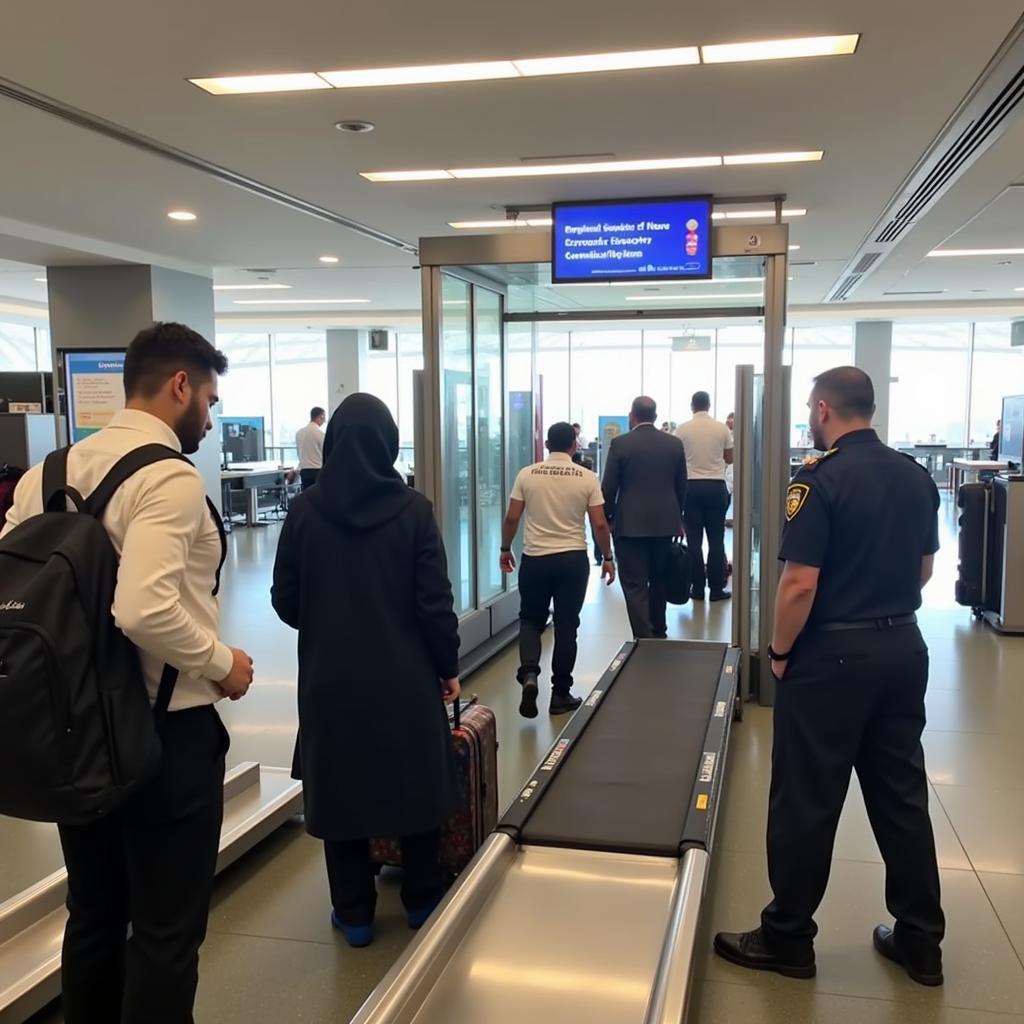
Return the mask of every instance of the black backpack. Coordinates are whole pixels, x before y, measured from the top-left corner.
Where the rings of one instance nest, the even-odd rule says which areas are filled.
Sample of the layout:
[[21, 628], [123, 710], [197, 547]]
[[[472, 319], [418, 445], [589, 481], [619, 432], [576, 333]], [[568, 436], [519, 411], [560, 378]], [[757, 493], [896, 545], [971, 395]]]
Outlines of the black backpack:
[[[140, 789], [158, 770], [161, 754], [159, 728], [169, 705], [178, 673], [168, 666], [164, 669], [155, 706], [151, 709], [137, 649], [114, 624], [112, 608], [119, 563], [101, 517], [116, 489], [141, 468], [169, 459], [189, 460], [171, 448], [154, 443], [134, 450], [119, 460], [87, 500], [66, 482], [68, 448], [49, 455], [43, 467], [44, 512], [19, 525], [0, 540], [0, 815], [65, 824], [85, 824], [105, 816]], [[69, 497], [77, 510], [66, 510]]]

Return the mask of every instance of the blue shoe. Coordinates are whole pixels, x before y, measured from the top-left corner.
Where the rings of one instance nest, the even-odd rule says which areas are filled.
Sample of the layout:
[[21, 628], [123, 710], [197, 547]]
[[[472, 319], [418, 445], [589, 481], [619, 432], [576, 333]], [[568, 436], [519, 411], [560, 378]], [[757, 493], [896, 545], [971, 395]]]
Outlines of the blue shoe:
[[331, 922], [333, 927], [342, 932], [349, 946], [353, 948], [363, 948], [369, 946], [372, 942], [374, 937], [373, 930], [373, 924], [361, 925], [347, 925], [338, 918], [336, 912], [332, 910], [331, 915]]
[[407, 910], [407, 920], [409, 927], [413, 930], [419, 930], [425, 923], [441, 901], [443, 893], [431, 901], [419, 908], [411, 910]]

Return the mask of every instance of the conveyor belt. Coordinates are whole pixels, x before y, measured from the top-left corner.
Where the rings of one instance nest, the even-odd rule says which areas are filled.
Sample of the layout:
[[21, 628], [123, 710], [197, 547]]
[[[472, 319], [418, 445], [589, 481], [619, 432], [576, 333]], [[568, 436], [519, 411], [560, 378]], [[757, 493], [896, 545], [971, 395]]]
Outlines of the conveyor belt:
[[594, 717], [576, 743], [572, 758], [568, 758], [519, 834], [521, 843], [678, 857], [692, 787], [702, 757], [703, 745], [726, 651], [720, 644], [687, 651], [685, 672], [679, 673], [679, 651], [672, 642], [640, 644], [631, 654], [603, 703], [602, 713]]
[[565, 1024], [680, 1024], [686, 1013], [701, 900], [706, 880], [737, 681], [738, 652], [714, 643], [642, 641], [625, 646], [514, 801], [495, 832], [425, 927], [356, 1015], [351, 1024], [522, 1024]]

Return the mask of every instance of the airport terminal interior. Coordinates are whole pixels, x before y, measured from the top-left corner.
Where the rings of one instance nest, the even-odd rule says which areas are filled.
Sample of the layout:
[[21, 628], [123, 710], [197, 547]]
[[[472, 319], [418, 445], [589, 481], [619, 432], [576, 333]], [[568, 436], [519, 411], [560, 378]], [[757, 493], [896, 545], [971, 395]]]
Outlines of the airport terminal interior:
[[[194, 460], [227, 528], [220, 635], [253, 655], [256, 680], [245, 699], [218, 705], [231, 735], [221, 852], [195, 1010], [199, 1023], [499, 1024], [515, 1020], [635, 1024], [1024, 1024], [1024, 38], [1020, 0], [819, 1], [613, 4], [603, 0], [330, 4], [64, 2], [5, 11], [0, 53], [0, 479], [103, 427], [123, 404], [124, 349], [152, 321], [182, 321], [209, 338], [229, 359], [213, 427]], [[777, 683], [767, 667], [788, 482], [815, 450], [807, 399], [817, 375], [850, 364], [873, 377], [879, 438], [918, 462], [940, 491], [940, 551], [917, 618], [931, 655], [924, 748], [946, 923], [944, 986], [924, 989], [871, 949], [872, 928], [887, 918], [883, 864], [855, 775], [840, 822], [810, 982], [739, 969], [712, 955], [712, 935], [752, 927], [770, 894], [765, 843]], [[495, 711], [498, 825], [419, 934], [406, 927], [396, 868], [381, 872], [375, 942], [351, 949], [333, 925], [321, 843], [303, 830], [301, 783], [290, 778], [297, 727], [297, 638], [270, 607], [277, 542], [299, 489], [296, 432], [358, 391], [380, 397], [399, 426], [398, 474], [434, 503], [459, 620], [462, 696]], [[669, 605], [668, 641], [632, 641], [623, 595], [593, 564], [579, 631], [575, 716], [547, 715], [552, 637], [544, 635], [539, 718], [519, 715], [517, 579], [500, 571], [501, 526], [518, 470], [540, 459], [552, 423], [578, 424], [581, 460], [600, 475], [637, 395], [655, 399], [659, 430], [685, 423], [694, 392], [707, 391], [716, 420], [736, 419], [727, 542], [732, 600]], [[55, 826], [0, 816], [0, 1024], [58, 1024], [65, 874]], [[361, 680], [379, 690], [381, 728], [387, 728], [388, 679]], [[695, 723], [684, 696], [706, 694]]]

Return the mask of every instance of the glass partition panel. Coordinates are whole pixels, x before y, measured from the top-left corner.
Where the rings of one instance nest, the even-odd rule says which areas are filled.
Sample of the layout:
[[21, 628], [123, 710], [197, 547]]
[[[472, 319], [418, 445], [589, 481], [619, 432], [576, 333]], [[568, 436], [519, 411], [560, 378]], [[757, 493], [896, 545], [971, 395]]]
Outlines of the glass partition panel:
[[743, 324], [718, 328], [717, 335], [716, 383], [712, 398], [712, 414], [719, 420], [724, 420], [732, 410], [735, 394], [736, 367], [740, 365], [753, 365], [755, 374], [763, 373], [764, 355], [764, 328], [756, 324]]
[[[570, 380], [569, 334], [562, 330], [549, 330], [539, 325], [537, 335], [536, 365], [537, 379], [537, 399], [539, 403], [542, 432], [544, 436], [551, 424], [561, 421], [571, 421], [570, 414], [569, 384]], [[596, 436], [596, 430], [591, 436]]]
[[31, 326], [8, 323], [0, 323], [0, 371], [35, 371], [37, 367], [36, 341], [34, 330]]
[[463, 613], [475, 607], [473, 559], [473, 484], [470, 468], [473, 462], [473, 422], [472, 357], [470, 321], [470, 286], [465, 282], [445, 274], [442, 281], [441, 350], [441, 435], [444, 471], [442, 480], [443, 536], [447, 552], [449, 574], [453, 587], [456, 613]]
[[477, 499], [476, 534], [478, 604], [483, 604], [502, 593], [505, 579], [498, 563], [504, 506], [503, 469], [503, 411], [504, 403], [501, 336], [502, 328], [502, 300], [499, 294], [480, 287], [474, 287], [475, 336], [476, 482]]
[[397, 338], [398, 388], [398, 421], [400, 440], [399, 467], [404, 471], [412, 467], [414, 459], [415, 426], [414, 403], [414, 373], [423, 369], [423, 346], [422, 333], [417, 331], [413, 333], [398, 333]]
[[632, 402], [642, 391], [642, 332], [635, 329], [604, 330], [596, 328], [575, 327], [570, 329], [570, 406], [567, 422], [580, 422], [582, 435], [588, 439], [598, 437], [600, 416], [627, 416]]
[[750, 625], [749, 650], [753, 653], [760, 652], [760, 594], [762, 531], [763, 516], [762, 469], [765, 455], [763, 451], [764, 429], [764, 374], [756, 373], [753, 382], [752, 425], [752, 474], [750, 559]]
[[328, 408], [326, 336], [321, 330], [292, 333], [276, 333], [273, 338], [273, 431], [275, 439], [269, 443], [286, 448], [294, 448], [297, 431], [310, 422], [309, 413], [314, 406]]
[[1002, 397], [1024, 393], [1024, 347], [1010, 346], [1010, 323], [979, 323], [975, 325], [970, 414], [969, 445], [982, 447], [982, 458], [988, 458], [987, 450], [996, 432], [996, 421], [1001, 417]]
[[[536, 432], [533, 381], [533, 341], [534, 325], [526, 323], [512, 323], [506, 329], [507, 444], [506, 449], [508, 486], [510, 490], [520, 470], [536, 460], [535, 436]], [[525, 530], [520, 529], [512, 546], [517, 559], [521, 558]]]
[[220, 333], [216, 336], [217, 346], [228, 358], [228, 373], [220, 380], [218, 390], [220, 401], [217, 415], [249, 417], [263, 416], [267, 445], [273, 445], [272, 427], [273, 413], [271, 397], [270, 356], [270, 333]]
[[792, 329], [790, 333], [792, 376], [790, 446], [799, 448], [812, 446], [808, 423], [808, 401], [814, 378], [829, 369], [839, 366], [852, 364], [853, 358], [853, 327], [848, 325], [838, 326], [824, 325], [820, 327], [804, 327]]

